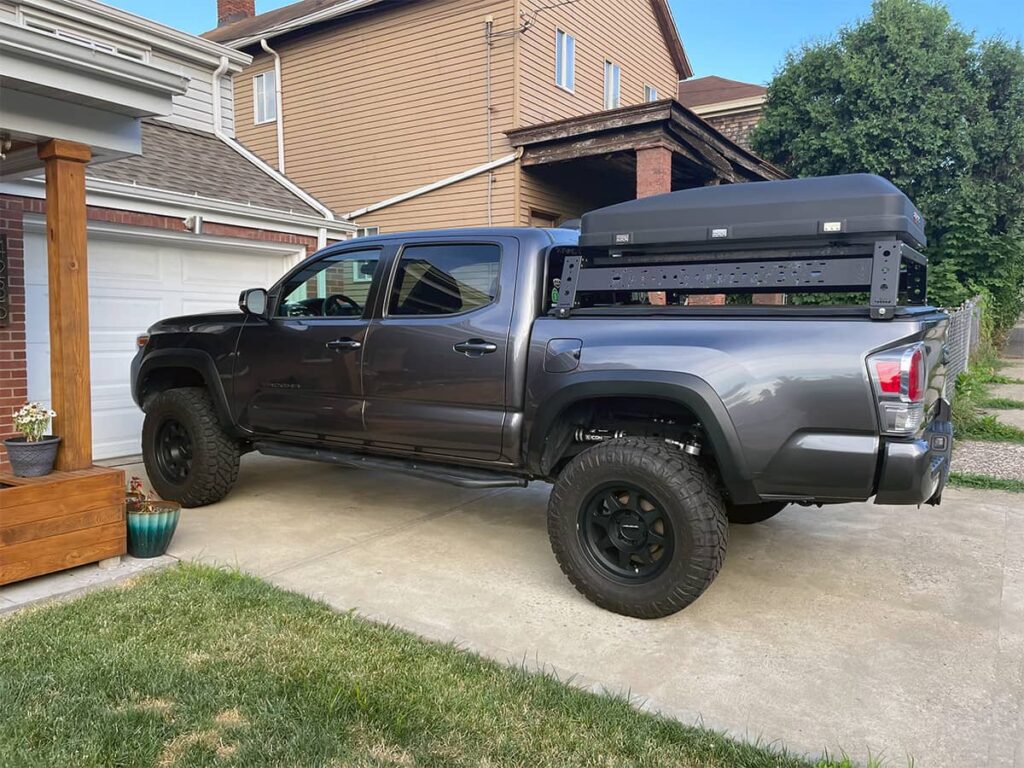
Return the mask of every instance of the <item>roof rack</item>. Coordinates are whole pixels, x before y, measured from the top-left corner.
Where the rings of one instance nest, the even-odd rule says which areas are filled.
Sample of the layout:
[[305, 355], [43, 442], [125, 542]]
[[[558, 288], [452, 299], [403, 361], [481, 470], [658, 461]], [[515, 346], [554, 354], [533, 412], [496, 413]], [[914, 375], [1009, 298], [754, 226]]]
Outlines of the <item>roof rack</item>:
[[924, 304], [926, 297], [927, 258], [917, 250], [926, 243], [924, 218], [905, 194], [883, 178], [864, 174], [796, 179], [694, 188], [617, 204], [583, 215], [578, 255], [566, 256], [555, 315], [570, 317], [580, 294], [615, 291], [679, 291], [692, 294], [718, 294], [798, 292], [868, 292], [872, 319], [892, 319], [902, 294], [908, 303]]
[[594, 251], [587, 249], [565, 258], [558, 299], [553, 311], [557, 318], [570, 318], [579, 294], [614, 291], [640, 292], [657, 291], [680, 291], [691, 294], [725, 294], [869, 291], [870, 318], [880, 320], [893, 319], [902, 293], [908, 305], [926, 303], [927, 258], [907, 243], [892, 238], [872, 241], [796, 246], [790, 248], [700, 251], [692, 252]]

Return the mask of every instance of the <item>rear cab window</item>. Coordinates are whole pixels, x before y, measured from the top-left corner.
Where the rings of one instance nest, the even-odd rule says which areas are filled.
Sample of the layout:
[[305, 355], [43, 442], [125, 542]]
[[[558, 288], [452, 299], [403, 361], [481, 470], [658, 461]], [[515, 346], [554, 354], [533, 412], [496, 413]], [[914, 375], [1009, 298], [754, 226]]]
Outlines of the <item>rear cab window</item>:
[[410, 245], [404, 248], [396, 268], [387, 305], [387, 315], [395, 317], [426, 316], [442, 316], [466, 313], [490, 305], [497, 299], [500, 280], [502, 254], [501, 247], [496, 244], [450, 243], [446, 244]]

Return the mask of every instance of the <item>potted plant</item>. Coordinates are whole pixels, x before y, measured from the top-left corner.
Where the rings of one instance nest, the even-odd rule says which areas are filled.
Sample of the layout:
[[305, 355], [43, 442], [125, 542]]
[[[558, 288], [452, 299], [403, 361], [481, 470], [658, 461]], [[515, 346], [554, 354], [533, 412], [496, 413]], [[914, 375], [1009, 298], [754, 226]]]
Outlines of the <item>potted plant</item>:
[[5, 439], [4, 443], [13, 472], [17, 477], [34, 477], [45, 476], [52, 471], [61, 437], [45, 434], [56, 413], [37, 402], [29, 402], [13, 414], [13, 422], [15, 429], [23, 436]]
[[144, 491], [141, 479], [133, 476], [129, 482], [125, 497], [127, 520], [127, 552], [134, 557], [143, 558], [157, 557], [165, 554], [176, 529], [180, 516], [181, 506], [176, 502], [161, 500]]

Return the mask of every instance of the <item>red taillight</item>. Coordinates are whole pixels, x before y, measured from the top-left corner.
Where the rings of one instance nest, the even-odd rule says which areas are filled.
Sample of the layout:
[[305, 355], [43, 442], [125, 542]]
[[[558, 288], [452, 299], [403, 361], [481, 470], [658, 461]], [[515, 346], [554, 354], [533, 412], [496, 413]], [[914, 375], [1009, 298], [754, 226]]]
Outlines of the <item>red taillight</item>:
[[921, 343], [888, 350], [873, 355], [868, 359], [869, 370], [874, 384], [881, 429], [884, 434], [913, 435], [924, 423], [925, 415], [924, 399], [926, 394], [927, 376], [924, 347]]
[[878, 385], [881, 392], [889, 394], [899, 394], [901, 383], [901, 364], [899, 360], [876, 360], [875, 365]]
[[925, 371], [924, 356], [922, 347], [918, 346], [911, 352], [908, 368], [907, 396], [910, 401], [915, 403], [923, 401], [925, 392]]

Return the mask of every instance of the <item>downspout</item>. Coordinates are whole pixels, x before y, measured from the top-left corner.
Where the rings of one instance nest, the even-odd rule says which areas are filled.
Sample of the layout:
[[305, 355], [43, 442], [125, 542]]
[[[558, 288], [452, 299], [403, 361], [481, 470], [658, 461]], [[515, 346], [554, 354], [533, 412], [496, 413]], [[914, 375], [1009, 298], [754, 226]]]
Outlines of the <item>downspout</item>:
[[[322, 215], [325, 220], [332, 221], [336, 220], [332, 211], [289, 180], [281, 173], [244, 147], [223, 131], [220, 82], [229, 65], [227, 57], [222, 55], [219, 65], [213, 72], [211, 86], [213, 102], [214, 134], [229, 147], [277, 181], [293, 194]], [[318, 250], [326, 245], [327, 235], [327, 227], [319, 227], [317, 236]]]
[[[487, 145], [487, 162], [491, 163], [493, 159], [493, 143], [492, 128], [493, 124], [492, 105], [492, 79], [493, 15], [485, 18], [485, 44], [486, 48], [485, 61], [485, 89]], [[493, 226], [493, 199], [494, 171], [489, 171], [487, 178], [487, 226]]]
[[283, 122], [283, 89], [281, 56], [270, 47], [265, 38], [261, 38], [260, 43], [263, 50], [274, 58], [275, 79], [276, 85], [275, 93], [276, 103], [276, 124], [278, 159], [278, 169], [283, 175], [285, 171], [285, 156]]

